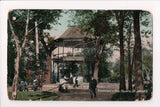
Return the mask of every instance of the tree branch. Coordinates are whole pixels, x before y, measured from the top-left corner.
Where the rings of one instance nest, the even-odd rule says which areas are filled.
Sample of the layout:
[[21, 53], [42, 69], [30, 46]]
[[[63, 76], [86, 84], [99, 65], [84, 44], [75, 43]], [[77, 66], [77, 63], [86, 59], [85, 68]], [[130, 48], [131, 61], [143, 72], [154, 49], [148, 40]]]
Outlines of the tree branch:
[[47, 47], [45, 40], [44, 42], [44, 38], [41, 34], [40, 39], [40, 40], [43, 45], [43, 46], [45, 49], [47, 53], [48, 55], [49, 53], [48, 45]]
[[92, 40], [92, 41], [85, 43], [86, 42], [82, 42], [73, 46], [74, 48], [83, 44], [87, 44], [92, 43], [94, 44], [96, 40]]
[[51, 55], [52, 51], [57, 48], [55, 45], [53, 47], [52, 45], [49, 51], [49, 55]]
[[21, 49], [22, 47], [22, 51], [24, 47], [25, 46], [28, 33], [29, 20], [30, 15], [30, 11], [28, 9], [28, 12], [26, 24], [25, 34], [25, 38], [23, 42]]
[[19, 49], [19, 41], [16, 34], [15, 33], [10, 19], [8, 19], [9, 21], [10, 28], [15, 40], [16, 44], [16, 47], [18, 51]]
[[[37, 27], [44, 22], [39, 22], [41, 23], [37, 24], [37, 26], [35, 26], [31, 29], [28, 31], [28, 34]], [[25, 36], [27, 36], [26, 34]]]
[[119, 25], [119, 16], [117, 11], [115, 11], [115, 15], [118, 22]]
[[99, 48], [98, 50], [99, 44], [99, 38], [97, 36], [96, 43], [96, 56], [99, 56]]
[[107, 38], [104, 43], [100, 52], [99, 53], [99, 58], [101, 58], [103, 52], [107, 42]]
[[112, 38], [108, 39], [105, 39], [105, 41], [100, 52], [99, 53], [99, 58], [101, 58], [102, 54], [107, 43], [107, 42], [112, 41], [114, 41], [114, 39]]

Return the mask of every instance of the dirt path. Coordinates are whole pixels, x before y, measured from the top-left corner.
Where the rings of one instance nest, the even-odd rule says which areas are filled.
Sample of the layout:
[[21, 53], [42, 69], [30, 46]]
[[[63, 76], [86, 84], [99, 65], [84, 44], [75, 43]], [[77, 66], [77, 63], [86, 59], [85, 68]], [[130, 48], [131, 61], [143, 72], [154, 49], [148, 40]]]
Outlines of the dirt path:
[[90, 94], [88, 89], [70, 89], [68, 93], [64, 93], [58, 92], [59, 97], [55, 100], [62, 101], [110, 101], [112, 97], [112, 96], [114, 93], [101, 92], [97, 92], [97, 97], [96, 98], [92, 98], [91, 100], [90, 95]]
[[[96, 98], [92, 98], [91, 100], [90, 95], [90, 93], [88, 88], [89, 84], [87, 83], [81, 83], [79, 87], [73, 88], [73, 85], [69, 85], [68, 90], [69, 88], [69, 92], [67, 93], [63, 93], [59, 92], [57, 86], [58, 88], [58, 84], [53, 84], [47, 85], [43, 87], [43, 91], [49, 91], [54, 92], [58, 94], [58, 98], [55, 100], [60, 101], [111, 101], [112, 95], [116, 92], [104, 92], [96, 91], [97, 95], [97, 97]], [[97, 87], [98, 89], [96, 90], [100, 89], [109, 90], [114, 90], [119, 88], [119, 84], [117, 83], [99, 83]]]

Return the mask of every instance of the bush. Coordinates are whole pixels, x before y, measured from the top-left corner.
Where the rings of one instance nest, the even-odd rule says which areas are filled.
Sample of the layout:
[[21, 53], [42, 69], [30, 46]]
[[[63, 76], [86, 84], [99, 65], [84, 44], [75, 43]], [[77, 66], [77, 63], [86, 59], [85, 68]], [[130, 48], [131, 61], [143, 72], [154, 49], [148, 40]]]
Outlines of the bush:
[[145, 93], [146, 97], [145, 99], [148, 100], [150, 100], [152, 96], [152, 89], [147, 89], [146, 91], [148, 92]]
[[134, 101], [135, 99], [135, 93], [127, 92], [123, 93], [125, 92], [119, 92], [113, 95], [111, 100], [114, 101]]
[[152, 96], [152, 87], [153, 87], [151, 82], [147, 84], [144, 84], [144, 88], [146, 92], [145, 94], [146, 98], [144, 99], [149, 100], [150, 100]]

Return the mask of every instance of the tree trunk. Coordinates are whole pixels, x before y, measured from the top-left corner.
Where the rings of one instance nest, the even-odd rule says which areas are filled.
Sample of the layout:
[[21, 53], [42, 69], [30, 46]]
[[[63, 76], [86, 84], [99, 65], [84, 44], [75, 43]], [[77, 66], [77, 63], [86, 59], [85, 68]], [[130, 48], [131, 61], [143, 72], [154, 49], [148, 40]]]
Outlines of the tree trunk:
[[94, 68], [93, 78], [97, 80], [97, 84], [98, 82], [98, 78], [99, 64], [100, 63], [99, 56], [99, 52], [100, 54], [99, 49], [99, 39], [101, 38], [97, 37], [96, 40], [96, 60]]
[[142, 51], [141, 47], [142, 49], [141, 44], [140, 30], [140, 26], [139, 17], [140, 11], [136, 10], [138, 11], [134, 11], [134, 30], [135, 46], [135, 50], [137, 51], [134, 51], [135, 57], [134, 63], [135, 69], [134, 67], [135, 79], [135, 85], [136, 95], [136, 99], [142, 100], [144, 96], [144, 93], [142, 93], [137, 91], [142, 91], [143, 89], [143, 84], [142, 69]]
[[51, 62], [51, 56], [49, 55], [48, 54], [47, 59], [48, 70], [48, 74], [46, 75], [48, 75], [46, 79], [46, 82], [44, 83], [49, 84], [51, 83], [51, 73], [52, 69]]
[[97, 80], [97, 84], [98, 82], [98, 77], [99, 65], [100, 61], [101, 60], [97, 59], [95, 65], [93, 78]]
[[128, 40], [128, 86], [129, 88], [127, 89], [132, 90], [132, 71], [131, 60], [130, 47], [131, 31], [131, 24], [129, 27], [129, 33], [128, 37], [129, 35]]
[[17, 56], [15, 60], [15, 73], [12, 86], [12, 94], [11, 98], [12, 100], [16, 100], [17, 94], [18, 85], [19, 73], [19, 64], [22, 53], [23, 48], [24, 49], [26, 42], [29, 30], [28, 32], [28, 28], [29, 24], [30, 11], [28, 10], [27, 18], [26, 22], [25, 35], [24, 34], [25, 38], [24, 39], [21, 48], [19, 45], [19, 41], [17, 35], [15, 33], [11, 22], [9, 18], [9, 23], [11, 30], [12, 33], [14, 37], [16, 44]]
[[97, 84], [98, 82], [98, 77], [99, 65], [101, 58], [102, 55], [106, 45], [107, 41], [107, 38], [106, 40], [102, 45], [101, 47], [100, 44], [100, 38], [97, 38], [96, 41], [96, 60], [94, 70], [93, 78], [97, 80]]
[[16, 100], [17, 92], [18, 88], [18, 84], [19, 72], [19, 68], [20, 56], [19, 52], [16, 53], [18, 53], [16, 58], [15, 61], [15, 73], [12, 86], [12, 93], [11, 100]]
[[87, 73], [88, 76], [87, 80], [89, 83], [90, 77], [91, 66], [90, 62], [87, 66], [88, 72], [87, 71], [88, 75]]
[[150, 75], [149, 77], [150, 71], [149, 69], [146, 69], [146, 77], [147, 81], [150, 81]]
[[119, 31], [120, 45], [120, 90], [126, 90], [125, 78], [124, 67], [124, 51], [123, 36], [123, 30], [124, 20], [123, 11], [120, 11], [120, 15], [119, 19], [120, 17], [119, 22]]
[[37, 66], [39, 67], [40, 66], [39, 61], [39, 49], [38, 36], [38, 28], [36, 20], [35, 22], [35, 34], [36, 38], [35, 36], [36, 42], [36, 54]]

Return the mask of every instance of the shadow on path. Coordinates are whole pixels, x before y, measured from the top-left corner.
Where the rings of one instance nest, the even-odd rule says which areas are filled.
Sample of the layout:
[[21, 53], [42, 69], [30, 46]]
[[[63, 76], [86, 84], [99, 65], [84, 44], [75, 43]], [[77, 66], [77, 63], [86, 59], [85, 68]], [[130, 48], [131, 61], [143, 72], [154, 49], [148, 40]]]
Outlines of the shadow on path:
[[111, 101], [112, 95], [115, 93], [107, 92], [97, 92], [97, 96], [96, 98], [92, 98], [91, 100], [90, 96], [89, 89], [69, 89], [69, 92], [68, 93], [64, 93], [58, 92], [59, 97], [55, 100], [60, 101]]

